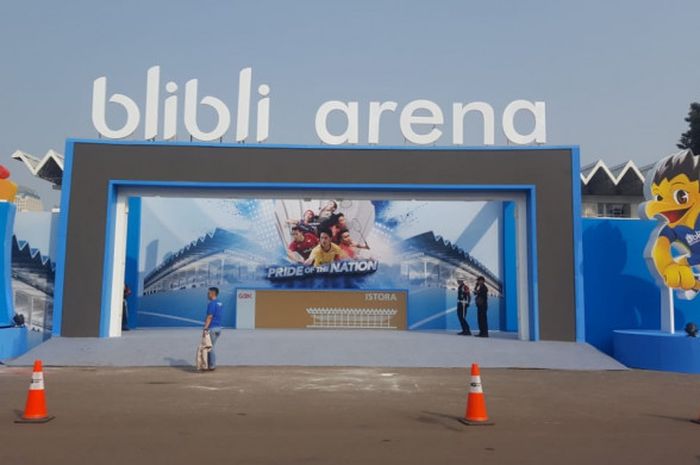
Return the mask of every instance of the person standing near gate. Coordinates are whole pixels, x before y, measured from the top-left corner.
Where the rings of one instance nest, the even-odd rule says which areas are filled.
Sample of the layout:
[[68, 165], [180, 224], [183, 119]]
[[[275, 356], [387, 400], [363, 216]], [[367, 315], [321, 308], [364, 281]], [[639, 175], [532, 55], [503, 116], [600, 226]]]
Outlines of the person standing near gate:
[[458, 335], [471, 335], [470, 328], [466, 319], [467, 309], [469, 305], [471, 298], [469, 287], [465, 284], [463, 280], [458, 280], [458, 287], [457, 291], [458, 295], [457, 312], [458, 317], [462, 330]]
[[207, 308], [207, 312], [203, 330], [203, 335], [209, 332], [212, 344], [211, 349], [208, 354], [208, 370], [213, 371], [216, 366], [216, 358], [214, 350], [216, 342], [220, 336], [222, 331], [223, 304], [218, 299], [219, 289], [216, 287], [210, 287], [208, 290], [208, 298], [209, 302]]
[[132, 293], [130, 289], [125, 282], [123, 291], [122, 312], [122, 331], [129, 331], [130, 329], [128, 325], [128, 306], [127, 299]]
[[479, 330], [478, 337], [488, 337], [488, 323], [487, 319], [488, 299], [488, 289], [485, 283], [485, 278], [480, 275], [477, 279], [474, 291], [475, 295], [475, 303], [477, 307], [477, 311]]

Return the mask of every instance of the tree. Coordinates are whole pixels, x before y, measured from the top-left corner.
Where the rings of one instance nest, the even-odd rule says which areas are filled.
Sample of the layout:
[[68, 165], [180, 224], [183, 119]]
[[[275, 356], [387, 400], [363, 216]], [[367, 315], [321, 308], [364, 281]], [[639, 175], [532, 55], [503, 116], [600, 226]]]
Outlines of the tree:
[[689, 130], [683, 133], [677, 146], [679, 149], [691, 149], [694, 154], [700, 154], [700, 103], [694, 101], [690, 106], [689, 114], [684, 120], [689, 123]]

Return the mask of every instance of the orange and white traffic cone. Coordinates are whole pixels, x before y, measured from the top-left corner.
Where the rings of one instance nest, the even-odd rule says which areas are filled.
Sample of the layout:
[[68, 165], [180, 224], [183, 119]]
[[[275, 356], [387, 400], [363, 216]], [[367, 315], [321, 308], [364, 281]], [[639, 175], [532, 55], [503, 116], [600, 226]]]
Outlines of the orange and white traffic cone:
[[471, 373], [470, 388], [467, 399], [467, 404], [465, 417], [459, 420], [466, 425], [494, 425], [489, 420], [486, 408], [485, 399], [481, 382], [480, 372], [478, 364], [473, 363], [471, 367]]
[[30, 385], [25, 409], [21, 419], [16, 420], [15, 423], [45, 423], [55, 418], [48, 415], [47, 411], [44, 387], [42, 364], [41, 360], [36, 360], [33, 368], [32, 381]]

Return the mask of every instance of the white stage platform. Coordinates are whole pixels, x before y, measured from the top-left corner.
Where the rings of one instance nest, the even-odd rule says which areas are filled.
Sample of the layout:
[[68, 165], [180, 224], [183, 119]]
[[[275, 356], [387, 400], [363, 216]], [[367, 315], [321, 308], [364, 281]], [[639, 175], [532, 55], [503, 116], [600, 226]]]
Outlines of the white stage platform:
[[[515, 340], [511, 334], [494, 333], [487, 339], [441, 332], [367, 330], [224, 330], [216, 346], [218, 366], [336, 366], [391, 367], [466, 367], [475, 362], [484, 367], [501, 367], [580, 370], [609, 370], [626, 369], [623, 365], [587, 344], [563, 342], [528, 342]], [[201, 329], [143, 329], [126, 332], [123, 337], [107, 339], [91, 338], [53, 338], [20, 357], [5, 363], [16, 366], [29, 366], [36, 359], [41, 359], [46, 366], [193, 366]]]

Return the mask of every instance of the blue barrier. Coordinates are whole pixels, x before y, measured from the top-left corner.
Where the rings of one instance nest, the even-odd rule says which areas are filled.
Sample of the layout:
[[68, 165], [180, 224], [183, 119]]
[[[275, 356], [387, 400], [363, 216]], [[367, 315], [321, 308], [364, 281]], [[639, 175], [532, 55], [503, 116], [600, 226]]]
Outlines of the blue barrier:
[[638, 368], [700, 374], [700, 338], [692, 338], [681, 332], [673, 334], [656, 331], [644, 331], [623, 330], [614, 332], [614, 357], [622, 363], [631, 368]]

